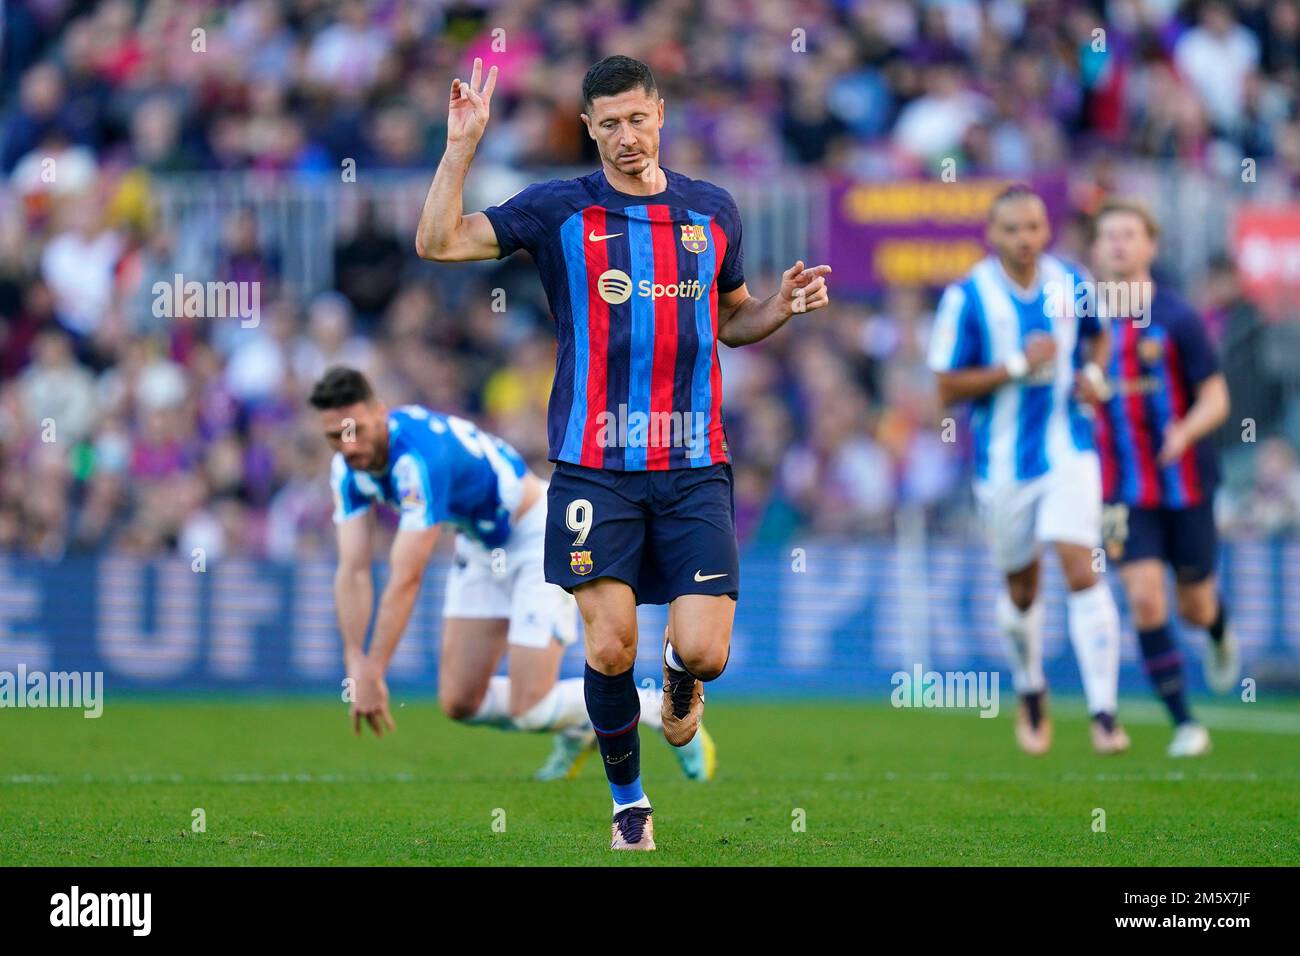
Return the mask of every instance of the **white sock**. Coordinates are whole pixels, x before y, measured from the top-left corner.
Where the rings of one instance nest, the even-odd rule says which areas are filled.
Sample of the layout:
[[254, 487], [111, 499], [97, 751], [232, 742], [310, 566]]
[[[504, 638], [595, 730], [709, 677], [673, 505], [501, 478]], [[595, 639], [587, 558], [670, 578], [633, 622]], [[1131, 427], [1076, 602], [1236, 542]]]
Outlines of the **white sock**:
[[463, 721], [463, 723], [498, 727], [504, 729], [513, 726], [509, 709], [510, 685], [508, 677], [495, 676], [490, 678], [489, 685], [482, 702], [475, 714]]
[[1044, 691], [1046, 685], [1042, 661], [1042, 636], [1043, 606], [1041, 600], [1035, 600], [1028, 609], [1022, 611], [1015, 604], [1004, 589], [998, 596], [996, 607], [997, 622], [1011, 666], [1013, 686], [1018, 695]]
[[640, 799], [631, 803], [623, 804], [613, 803], [614, 811], [615, 815], [620, 812], [631, 807], [652, 807], [647, 795], [643, 795]]
[[671, 643], [665, 643], [665, 650], [664, 659], [667, 666], [677, 671], [686, 672], [686, 669], [680, 660], [672, 646]]
[[571, 728], [584, 727], [590, 730], [590, 722], [587, 713], [583, 678], [571, 678], [557, 681], [543, 698], [529, 710], [514, 718], [513, 728], [524, 732], [563, 731]]
[[1120, 650], [1120, 626], [1118, 612], [1109, 588], [1102, 580], [1090, 587], [1070, 594], [1067, 599], [1069, 632], [1083, 681], [1084, 691], [1090, 715], [1105, 712], [1114, 715], [1117, 710], [1117, 690]]
[[640, 698], [641, 708], [640, 724], [654, 730], [662, 730], [662, 691], [657, 689], [641, 688], [637, 692]]

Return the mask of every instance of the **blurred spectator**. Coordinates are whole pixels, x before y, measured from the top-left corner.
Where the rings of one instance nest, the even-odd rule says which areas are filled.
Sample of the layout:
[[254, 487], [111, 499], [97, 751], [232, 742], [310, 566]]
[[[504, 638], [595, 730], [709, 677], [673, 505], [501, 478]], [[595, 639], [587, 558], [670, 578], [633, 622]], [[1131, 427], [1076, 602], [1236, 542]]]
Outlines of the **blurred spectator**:
[[392, 302], [400, 287], [402, 271], [408, 260], [408, 250], [399, 243], [392, 230], [382, 228], [372, 202], [365, 202], [356, 231], [348, 240], [335, 248], [335, 279], [337, 287], [350, 302], [367, 328], [373, 328], [378, 318]]
[[64, 447], [75, 445], [89, 435], [96, 419], [95, 380], [88, 370], [76, 362], [70, 340], [66, 334], [56, 329], [40, 333], [36, 340], [33, 351], [34, 359], [18, 379], [26, 427], [31, 435], [40, 435], [43, 442], [62, 442]]
[[[793, 24], [786, 5], [767, 0], [434, 4], [307, 3], [255, 0], [193, 7], [157, 0], [7, 5], [0, 115], [0, 548], [56, 558], [70, 550], [114, 549], [134, 554], [268, 555], [284, 561], [331, 551], [326, 450], [302, 396], [329, 364], [364, 367], [389, 403], [418, 402], [480, 419], [546, 472], [546, 407], [556, 355], [548, 307], [534, 276], [517, 261], [456, 270], [431, 270], [414, 259], [410, 231], [444, 141], [448, 82], [479, 55], [501, 67], [490, 132], [475, 166], [494, 191], [533, 167], [592, 166], [596, 154], [578, 118], [582, 72], [598, 56], [621, 51], [650, 61], [667, 102], [664, 164], [687, 172], [761, 181], [788, 166], [807, 174], [907, 176], [952, 157], [964, 174], [1025, 177], [1072, 163], [1096, 179], [1080, 210], [1113, 185], [1113, 165], [1131, 157], [1175, 158], [1238, 181], [1240, 157], [1274, 158], [1268, 182], [1300, 191], [1300, 0], [1156, 2], [809, 0]], [[839, 537], [891, 532], [897, 508], [920, 508], [939, 530], [969, 530], [969, 446], [936, 403], [924, 359], [934, 295], [901, 285], [868, 302], [838, 298], [830, 310], [753, 348], [722, 351], [728, 441], [735, 461], [737, 523], [744, 541], [777, 543], [803, 531]], [[1223, 506], [1230, 527], [1248, 534], [1300, 531], [1300, 373], [1294, 371], [1300, 324], [1267, 321], [1245, 297], [1228, 260], [1185, 283], [1220, 344], [1237, 422], [1254, 421], [1255, 443], [1226, 428]], [[177, 277], [258, 289], [260, 317], [187, 313], [153, 291]], [[178, 189], [203, 215], [179, 226], [155, 200]], [[304, 242], [334, 253], [308, 282], [301, 281]], [[747, 220], [747, 247], [786, 223]], [[1080, 252], [1076, 218], [1061, 231], [1063, 247]], [[331, 188], [356, 190], [335, 207], [316, 201]], [[772, 289], [774, 276], [750, 275], [751, 289]], [[355, 181], [335, 180], [351, 159]]]
[[1294, 531], [1300, 527], [1300, 464], [1293, 446], [1280, 439], [1270, 439], [1261, 444], [1251, 483], [1243, 493], [1227, 495], [1221, 518], [1226, 532], [1271, 535]]
[[1250, 30], [1238, 23], [1230, 4], [1216, 0], [1210, 0], [1202, 5], [1199, 25], [1187, 31], [1179, 40], [1174, 50], [1175, 61], [1180, 72], [1190, 83], [1203, 102], [1212, 122], [1221, 130], [1229, 130], [1235, 125], [1245, 98], [1246, 81], [1259, 65], [1259, 40]]

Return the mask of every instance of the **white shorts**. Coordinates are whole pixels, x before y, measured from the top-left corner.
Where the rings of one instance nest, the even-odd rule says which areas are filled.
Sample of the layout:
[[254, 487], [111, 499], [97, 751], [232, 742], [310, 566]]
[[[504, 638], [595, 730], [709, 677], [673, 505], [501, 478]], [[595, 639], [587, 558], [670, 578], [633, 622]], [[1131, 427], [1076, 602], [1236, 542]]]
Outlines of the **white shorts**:
[[1004, 572], [1017, 571], [1031, 564], [1038, 555], [1041, 543], [1062, 542], [1093, 548], [1101, 545], [1102, 497], [1099, 459], [1094, 452], [1081, 452], [1036, 479], [1002, 485], [976, 484], [975, 495], [997, 567]]
[[541, 495], [513, 529], [505, 545], [497, 549], [490, 549], [464, 534], [457, 534], [453, 564], [447, 578], [443, 611], [444, 618], [509, 619], [508, 643], [513, 646], [545, 649], [553, 640], [567, 646], [577, 641], [577, 600], [558, 586], [546, 582], [543, 567], [546, 514], [546, 495], [544, 486]]

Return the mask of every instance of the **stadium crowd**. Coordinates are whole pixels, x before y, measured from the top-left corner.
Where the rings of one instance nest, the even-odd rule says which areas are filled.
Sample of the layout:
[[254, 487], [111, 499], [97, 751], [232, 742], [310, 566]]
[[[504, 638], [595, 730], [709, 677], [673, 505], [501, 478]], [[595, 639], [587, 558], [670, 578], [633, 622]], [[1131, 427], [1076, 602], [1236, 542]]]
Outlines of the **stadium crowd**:
[[[161, 314], [153, 284], [189, 270], [184, 245], [158, 221], [151, 188], [160, 176], [231, 171], [336, 174], [342, 163], [431, 175], [444, 142], [448, 79], [479, 54], [503, 67], [491, 125], [476, 163], [511, 167], [592, 166], [595, 152], [576, 121], [582, 73], [595, 58], [616, 50], [646, 59], [669, 101], [663, 160], [668, 167], [758, 177], [788, 166], [874, 177], [928, 172], [946, 155], [973, 171], [1015, 177], [1095, 154], [1169, 159], [1210, 171], [1235, 170], [1248, 155], [1300, 184], [1300, 0], [1181, 4], [1169, 0], [798, 3], [761, 0], [454, 3], [258, 0], [229, 3], [33, 0], [5, 5], [0, 160], [0, 549], [55, 557], [84, 550], [282, 557], [330, 552], [328, 453], [302, 400], [313, 379], [332, 362], [366, 368], [387, 398], [469, 414], [508, 439], [545, 472], [545, 406], [555, 356], [544, 298], [517, 261], [474, 270], [441, 269], [416, 260], [410, 238], [370, 207], [334, 242], [334, 286], [300, 301], [282, 282], [282, 258], [249, 210], [234, 210], [222, 225], [210, 280], [258, 283], [260, 321]], [[833, 537], [891, 530], [901, 508], [923, 508], [937, 529], [969, 529], [965, 444], [944, 442], [924, 355], [934, 295], [899, 287], [877, 302], [836, 300], [828, 315], [723, 358], [726, 422], [736, 464], [738, 524], [744, 541], [782, 541], [804, 530]], [[1241, 415], [1255, 419], [1259, 440], [1247, 447], [1230, 435], [1221, 517], [1231, 531], [1272, 534], [1300, 528], [1300, 398], [1277, 356], [1296, 334], [1264, 320], [1238, 289], [1230, 260], [1180, 282], [1210, 321]], [[772, 276], [749, 276], [752, 290], [772, 289]]]

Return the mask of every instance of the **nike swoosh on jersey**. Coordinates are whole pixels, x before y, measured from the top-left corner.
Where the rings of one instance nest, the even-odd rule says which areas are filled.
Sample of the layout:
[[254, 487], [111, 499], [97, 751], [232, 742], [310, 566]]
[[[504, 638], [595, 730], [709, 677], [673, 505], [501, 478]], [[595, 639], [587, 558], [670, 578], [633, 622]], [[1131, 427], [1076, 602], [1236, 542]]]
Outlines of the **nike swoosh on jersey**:
[[597, 242], [618, 237], [623, 235], [623, 233], [610, 234], [602, 235], [598, 235], [592, 230], [587, 237], [590, 242]]
[[697, 583], [701, 583], [719, 578], [727, 577], [727, 573], [721, 573], [706, 575], [702, 575], [698, 569], [694, 574], [694, 579]]

